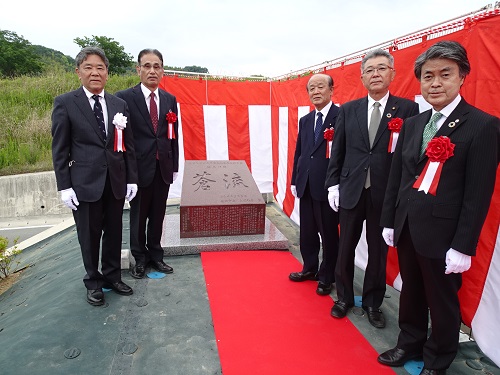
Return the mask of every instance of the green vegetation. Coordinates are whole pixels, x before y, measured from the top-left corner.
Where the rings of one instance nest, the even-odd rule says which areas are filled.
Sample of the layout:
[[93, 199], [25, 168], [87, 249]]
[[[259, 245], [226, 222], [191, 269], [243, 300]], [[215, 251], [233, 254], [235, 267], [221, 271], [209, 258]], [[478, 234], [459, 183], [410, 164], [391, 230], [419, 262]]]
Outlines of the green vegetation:
[[9, 241], [6, 237], [0, 236], [0, 280], [8, 277], [11, 273], [15, 272], [19, 263], [18, 261], [15, 261], [16, 256], [20, 254], [21, 250], [17, 249], [16, 245], [17, 243], [17, 238], [14, 242], [14, 247], [8, 251], [8, 247]]
[[[54, 97], [77, 88], [81, 85], [76, 74], [68, 72], [56, 64], [51, 71], [39, 76], [30, 77], [26, 76], [10, 79], [0, 79], [0, 175], [5, 175], [52, 170], [51, 147], [51, 114]], [[114, 75], [109, 78], [106, 90], [111, 93], [131, 87], [139, 82], [139, 77], [134, 75], [126, 75], [120, 76]]]

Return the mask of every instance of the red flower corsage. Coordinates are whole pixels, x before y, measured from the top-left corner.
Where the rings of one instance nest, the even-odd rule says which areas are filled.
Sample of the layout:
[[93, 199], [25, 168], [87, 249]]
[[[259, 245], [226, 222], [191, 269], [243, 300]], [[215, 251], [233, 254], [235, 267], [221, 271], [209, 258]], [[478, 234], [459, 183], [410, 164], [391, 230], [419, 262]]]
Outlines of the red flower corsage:
[[167, 136], [168, 139], [173, 139], [177, 138], [175, 136], [174, 124], [177, 120], [177, 115], [173, 112], [170, 109], [166, 116], [167, 121], [168, 125], [168, 129]]
[[453, 144], [447, 136], [440, 136], [429, 141], [425, 152], [429, 159], [428, 160], [421, 174], [413, 186], [419, 190], [436, 196], [436, 193], [444, 163], [454, 155], [455, 144]]
[[332, 127], [328, 128], [327, 127], [324, 131], [324, 139], [327, 141], [326, 146], [326, 158], [330, 158], [331, 151], [331, 147], [334, 135], [334, 128]]
[[389, 153], [393, 153], [395, 149], [399, 135], [403, 122], [404, 121], [400, 118], [397, 117], [392, 119], [392, 120], [388, 122], [388, 129], [391, 131], [390, 138], [388, 146], [388, 151]]

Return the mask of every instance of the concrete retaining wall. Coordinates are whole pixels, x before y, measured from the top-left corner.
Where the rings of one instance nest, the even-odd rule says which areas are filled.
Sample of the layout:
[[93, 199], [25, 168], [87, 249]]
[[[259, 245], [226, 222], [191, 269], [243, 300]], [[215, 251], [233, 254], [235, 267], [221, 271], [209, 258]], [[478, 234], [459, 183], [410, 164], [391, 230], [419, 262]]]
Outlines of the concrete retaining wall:
[[16, 217], [33, 216], [56, 215], [63, 213], [67, 214], [71, 212], [60, 200], [56, 185], [55, 175], [53, 171], [45, 172], [33, 173], [0, 177], [0, 217]]

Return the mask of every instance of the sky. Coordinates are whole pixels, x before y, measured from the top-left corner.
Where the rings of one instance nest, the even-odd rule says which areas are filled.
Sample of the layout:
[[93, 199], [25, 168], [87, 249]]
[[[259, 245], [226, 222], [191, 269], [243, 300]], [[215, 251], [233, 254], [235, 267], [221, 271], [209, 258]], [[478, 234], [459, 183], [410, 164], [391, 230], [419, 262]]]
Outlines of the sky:
[[380, 0], [376, 1], [360, 0], [249, 0], [148, 0], [144, 1], [114, 0], [75, 2], [64, 0], [25, 0], [4, 2], [0, 7], [0, 29], [12, 31], [35, 45], [40, 45], [57, 50], [74, 58], [81, 48], [72, 40], [78, 37], [106, 36], [118, 42], [135, 60], [140, 50], [147, 48], [157, 48], [163, 55], [165, 65], [180, 67], [195, 65], [205, 67], [213, 74], [236, 76], [260, 75], [274, 77], [330, 61], [476, 11], [489, 4], [495, 5], [493, 0], [422, 0], [414, 1]]

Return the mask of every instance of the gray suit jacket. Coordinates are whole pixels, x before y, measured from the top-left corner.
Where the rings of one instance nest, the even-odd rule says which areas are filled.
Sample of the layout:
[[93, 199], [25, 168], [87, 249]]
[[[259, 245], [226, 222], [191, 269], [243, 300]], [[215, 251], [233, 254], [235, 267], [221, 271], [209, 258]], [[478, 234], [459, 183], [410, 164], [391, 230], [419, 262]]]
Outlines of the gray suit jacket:
[[137, 169], [132, 132], [129, 122], [123, 132], [124, 136], [126, 151], [120, 152], [114, 151], [115, 126], [111, 123], [116, 113], [121, 113], [129, 119], [130, 117], [127, 105], [124, 101], [108, 93], [104, 95], [106, 102], [108, 121], [108, 134], [106, 140], [104, 140], [88, 99], [82, 87], [76, 90], [62, 95], [55, 98], [52, 116], [52, 146], [53, 162], [57, 183], [58, 190], [73, 188], [79, 200], [86, 202], [96, 202], [102, 195], [108, 174], [113, 193], [118, 200], [126, 197], [126, 183], [137, 183]]
[[372, 147], [370, 147], [368, 132], [368, 98], [364, 97], [344, 104], [340, 108], [336, 124], [331, 156], [326, 177], [325, 188], [340, 184], [340, 207], [347, 209], [352, 209], [357, 205], [364, 187], [368, 167], [370, 167], [371, 185], [371, 194], [373, 203], [380, 211], [382, 204], [393, 154], [388, 152], [388, 145], [391, 133], [388, 129], [389, 121], [398, 117], [402, 119], [418, 114], [418, 104], [407, 99], [389, 95], [387, 103]]

